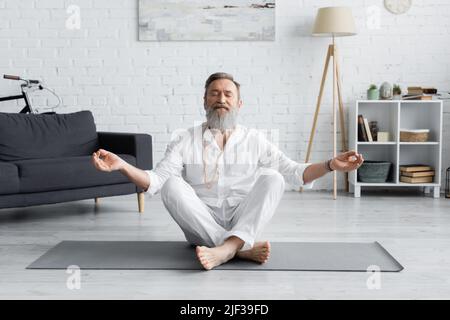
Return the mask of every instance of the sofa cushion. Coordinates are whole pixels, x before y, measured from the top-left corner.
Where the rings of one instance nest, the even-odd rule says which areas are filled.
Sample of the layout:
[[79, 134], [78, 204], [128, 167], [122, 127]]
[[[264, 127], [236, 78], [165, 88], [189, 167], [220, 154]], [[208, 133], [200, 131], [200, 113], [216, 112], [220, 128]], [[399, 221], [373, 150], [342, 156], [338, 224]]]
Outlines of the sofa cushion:
[[68, 114], [30, 114], [8, 113], [0, 113], [0, 160], [9, 161], [13, 161], [27, 159], [36, 159], [90, 155], [98, 148], [98, 141], [95, 123], [91, 111], [82, 111]]
[[12, 163], [2, 162], [0, 160], [0, 194], [13, 194], [19, 192], [19, 180], [18, 169], [16, 165]]
[[[39, 159], [14, 161], [19, 170], [20, 188], [21, 193], [41, 192], [48, 191], [62, 190], [125, 183], [130, 182], [124, 175], [117, 171], [109, 173], [98, 171], [91, 162], [91, 156], [81, 156], [79, 157], [53, 158], [49, 159]], [[132, 165], [136, 165], [136, 160], [134, 156], [122, 154], [118, 155]]]

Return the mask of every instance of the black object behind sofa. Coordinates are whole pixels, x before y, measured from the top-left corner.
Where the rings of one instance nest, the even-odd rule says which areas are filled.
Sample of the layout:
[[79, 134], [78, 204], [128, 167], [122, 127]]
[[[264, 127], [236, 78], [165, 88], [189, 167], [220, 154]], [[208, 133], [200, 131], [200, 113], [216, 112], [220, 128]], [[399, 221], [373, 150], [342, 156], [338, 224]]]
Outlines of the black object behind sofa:
[[112, 151], [131, 164], [146, 170], [152, 169], [152, 137], [147, 134], [141, 134], [97, 132], [93, 116], [90, 110], [67, 114], [26, 114], [0, 113], [0, 208], [22, 207], [33, 205], [46, 204], [85, 199], [129, 194], [143, 192], [119, 172], [106, 173], [96, 170], [91, 161], [91, 154], [100, 148]]

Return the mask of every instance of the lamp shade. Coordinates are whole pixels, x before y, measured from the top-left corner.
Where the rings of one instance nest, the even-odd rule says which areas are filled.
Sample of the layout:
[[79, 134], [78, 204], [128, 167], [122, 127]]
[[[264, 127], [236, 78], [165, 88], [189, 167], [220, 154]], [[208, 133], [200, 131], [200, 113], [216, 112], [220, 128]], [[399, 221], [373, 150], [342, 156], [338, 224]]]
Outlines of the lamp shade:
[[354, 20], [352, 14], [351, 9], [347, 7], [325, 7], [318, 10], [313, 29], [312, 34], [314, 36], [333, 36], [337, 37], [346, 36], [351, 36], [356, 34], [356, 29]]

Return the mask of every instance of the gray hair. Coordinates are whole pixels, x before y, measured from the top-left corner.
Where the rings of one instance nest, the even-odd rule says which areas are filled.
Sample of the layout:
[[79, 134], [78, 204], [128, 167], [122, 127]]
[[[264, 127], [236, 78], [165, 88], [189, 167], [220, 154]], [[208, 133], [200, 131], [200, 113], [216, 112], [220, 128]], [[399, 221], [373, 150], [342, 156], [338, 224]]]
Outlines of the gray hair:
[[208, 78], [205, 83], [205, 92], [204, 96], [206, 97], [207, 91], [209, 86], [213, 81], [221, 79], [226, 79], [232, 81], [235, 85], [237, 89], [238, 95], [238, 99], [240, 99], [240, 84], [234, 80], [233, 76], [230, 74], [223, 72], [216, 72], [218, 73], [211, 74]]

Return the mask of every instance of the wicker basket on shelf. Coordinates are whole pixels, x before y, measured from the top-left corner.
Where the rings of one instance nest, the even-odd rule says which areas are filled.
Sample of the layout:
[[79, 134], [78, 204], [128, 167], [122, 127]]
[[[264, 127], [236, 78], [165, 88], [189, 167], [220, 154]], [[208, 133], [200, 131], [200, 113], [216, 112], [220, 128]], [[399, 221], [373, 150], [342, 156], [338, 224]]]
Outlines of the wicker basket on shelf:
[[400, 134], [400, 142], [424, 142], [428, 141], [429, 131], [429, 129], [421, 129], [413, 130], [401, 129]]

